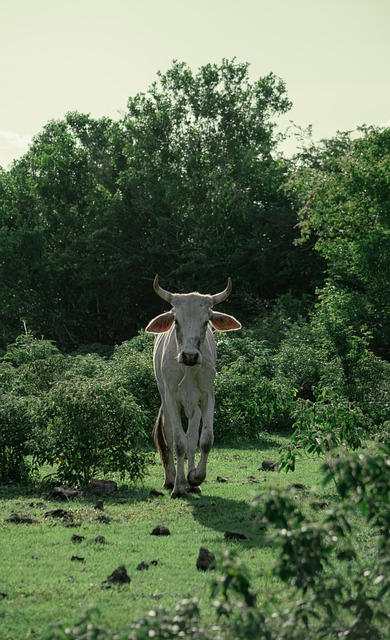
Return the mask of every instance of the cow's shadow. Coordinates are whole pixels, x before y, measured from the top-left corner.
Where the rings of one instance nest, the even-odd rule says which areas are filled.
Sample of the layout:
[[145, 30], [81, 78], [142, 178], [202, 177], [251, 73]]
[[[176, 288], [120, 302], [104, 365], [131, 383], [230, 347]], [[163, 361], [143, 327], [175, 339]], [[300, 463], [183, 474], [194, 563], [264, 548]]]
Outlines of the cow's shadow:
[[[242, 500], [236, 500], [213, 495], [204, 495], [203, 493], [201, 497], [190, 497], [192, 509], [194, 519], [207, 529], [211, 529], [221, 534], [221, 541], [228, 543], [232, 542], [250, 547], [259, 546], [267, 546], [266, 533], [261, 525], [261, 517], [258, 510], [254, 509], [249, 502]], [[233, 532], [244, 535], [243, 538], [232, 536], [225, 537], [226, 532]]]

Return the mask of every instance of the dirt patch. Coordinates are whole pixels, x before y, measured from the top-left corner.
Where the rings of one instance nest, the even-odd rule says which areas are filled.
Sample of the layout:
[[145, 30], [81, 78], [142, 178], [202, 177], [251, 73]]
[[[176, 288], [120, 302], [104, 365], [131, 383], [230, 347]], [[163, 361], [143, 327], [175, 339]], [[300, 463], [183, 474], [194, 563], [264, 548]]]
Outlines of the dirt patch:
[[50, 517], [54, 518], [59, 519], [73, 520], [73, 513], [69, 511], [67, 511], [63, 509], [55, 509], [44, 512], [44, 517]]
[[83, 494], [81, 490], [74, 489], [66, 485], [59, 485], [61, 486], [54, 487], [49, 497], [65, 501], [69, 500], [69, 499], [82, 497]]
[[85, 536], [80, 535], [76, 534], [73, 534], [71, 538], [71, 541], [74, 543], [78, 544], [85, 540]]
[[93, 544], [99, 544], [103, 545], [108, 544], [108, 543], [105, 537], [101, 535], [96, 536], [96, 537], [88, 539], [88, 543]]

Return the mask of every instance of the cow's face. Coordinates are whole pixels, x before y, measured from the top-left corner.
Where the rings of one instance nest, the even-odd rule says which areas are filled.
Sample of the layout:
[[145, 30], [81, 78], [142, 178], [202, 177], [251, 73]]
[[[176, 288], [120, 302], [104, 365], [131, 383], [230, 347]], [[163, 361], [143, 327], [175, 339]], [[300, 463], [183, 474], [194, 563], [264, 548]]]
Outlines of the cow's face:
[[196, 293], [189, 294], [174, 294], [170, 301], [173, 307], [170, 311], [154, 318], [146, 328], [147, 332], [155, 333], [174, 332], [177, 346], [177, 354], [178, 362], [187, 366], [193, 366], [202, 364], [202, 345], [205, 339], [207, 328], [211, 324], [215, 330], [224, 331], [236, 330], [241, 328], [241, 324], [233, 317], [224, 313], [216, 312], [212, 309], [214, 303], [213, 296], [203, 295]]
[[212, 298], [209, 296], [203, 296], [195, 294], [185, 294], [183, 295], [175, 295], [172, 301], [173, 307], [172, 312], [174, 320], [175, 333], [178, 351], [178, 359], [179, 363], [189, 366], [199, 365], [202, 361], [201, 349], [210, 320], [210, 315], [212, 303]]

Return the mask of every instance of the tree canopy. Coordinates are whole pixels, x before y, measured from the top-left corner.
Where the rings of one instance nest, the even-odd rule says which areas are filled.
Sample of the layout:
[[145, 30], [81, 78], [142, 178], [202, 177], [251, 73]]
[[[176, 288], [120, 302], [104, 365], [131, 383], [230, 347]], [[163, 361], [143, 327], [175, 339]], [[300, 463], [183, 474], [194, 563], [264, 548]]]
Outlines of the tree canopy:
[[220, 289], [231, 274], [242, 296], [272, 299], [291, 289], [298, 291], [310, 287], [310, 261], [306, 250], [294, 246], [296, 215], [283, 189], [289, 164], [277, 153], [276, 119], [290, 108], [284, 83], [271, 73], [255, 82], [249, 80], [248, 65], [224, 60], [220, 66], [208, 64], [193, 73], [186, 64], [177, 62], [151, 86], [148, 92], [129, 99], [126, 111], [117, 123], [107, 118], [95, 119], [81, 113], [70, 113], [62, 120], [49, 122], [34, 139], [26, 155], [1, 174], [0, 270], [2, 280], [0, 322], [3, 345], [19, 332], [21, 321], [69, 348], [85, 342], [118, 342], [132, 336], [158, 308], [151, 286], [156, 271], [166, 286], [181, 291], [197, 289], [206, 292]]
[[292, 177], [290, 187], [298, 205], [302, 241], [313, 235], [315, 239], [315, 248], [325, 259], [328, 282], [349, 300], [348, 322], [361, 330], [370, 329], [373, 333], [375, 347], [379, 354], [388, 358], [390, 343], [390, 302], [388, 292], [390, 277], [389, 245], [390, 235], [390, 129], [367, 127], [361, 129], [361, 136], [356, 139], [345, 133], [308, 150], [304, 158], [304, 164]]
[[372, 325], [378, 352], [385, 354], [389, 343], [387, 287], [389, 272], [387, 247], [389, 215], [389, 130], [364, 129], [355, 141], [347, 133], [307, 149], [296, 161], [286, 160], [278, 149], [277, 119], [291, 107], [283, 81], [271, 73], [251, 82], [248, 64], [225, 60], [220, 65], [207, 64], [194, 73], [187, 64], [175, 61], [166, 73], [159, 73], [147, 92], [131, 97], [119, 121], [70, 112], [61, 120], [50, 121], [34, 139], [27, 153], [0, 176], [0, 343], [3, 347], [13, 341], [24, 321], [37, 336], [41, 334], [69, 350], [86, 343], [116, 344], [135, 335], [161, 307], [151, 287], [155, 272], [165, 287], [172, 290], [211, 292], [222, 289], [229, 274], [233, 278], [235, 294], [227, 305], [233, 313], [239, 310], [247, 323], [255, 319], [261, 305], [284, 296], [299, 298], [314, 295], [315, 288], [323, 284], [324, 272], [332, 284], [359, 297], [360, 319]]

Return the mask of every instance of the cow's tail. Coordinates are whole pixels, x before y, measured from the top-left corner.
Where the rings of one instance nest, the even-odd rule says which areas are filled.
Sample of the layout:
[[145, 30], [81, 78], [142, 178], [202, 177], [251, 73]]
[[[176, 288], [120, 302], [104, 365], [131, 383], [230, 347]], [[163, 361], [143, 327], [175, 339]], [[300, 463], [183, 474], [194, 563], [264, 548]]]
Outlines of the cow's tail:
[[153, 435], [156, 448], [160, 456], [161, 462], [164, 468], [167, 468], [168, 462], [169, 451], [164, 431], [164, 417], [162, 405], [159, 410], [158, 416], [153, 430]]

